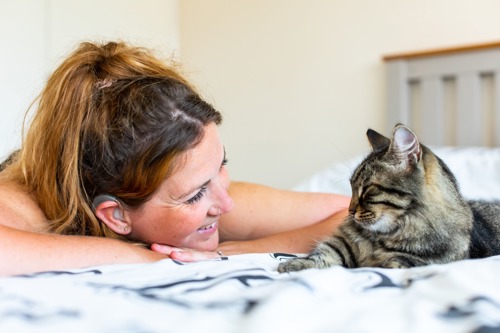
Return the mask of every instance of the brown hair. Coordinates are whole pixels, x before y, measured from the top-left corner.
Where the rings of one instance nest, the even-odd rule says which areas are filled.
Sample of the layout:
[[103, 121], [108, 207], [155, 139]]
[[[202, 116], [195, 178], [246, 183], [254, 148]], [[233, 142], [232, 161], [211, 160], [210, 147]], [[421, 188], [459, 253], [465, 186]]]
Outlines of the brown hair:
[[176, 158], [183, 152], [194, 147], [201, 139], [204, 133], [204, 126], [212, 122], [219, 124], [222, 119], [220, 113], [201, 98], [184, 78], [172, 67], [155, 58], [148, 50], [119, 43], [97, 44], [86, 42], [81, 44], [52, 74], [38, 99], [38, 108], [24, 141], [22, 149], [10, 166], [10, 173], [34, 195], [50, 223], [49, 230], [56, 233], [120, 237], [96, 219], [90, 203], [97, 194], [112, 194], [131, 209], [139, 207], [152, 196], [161, 184], [172, 172], [177, 163]]

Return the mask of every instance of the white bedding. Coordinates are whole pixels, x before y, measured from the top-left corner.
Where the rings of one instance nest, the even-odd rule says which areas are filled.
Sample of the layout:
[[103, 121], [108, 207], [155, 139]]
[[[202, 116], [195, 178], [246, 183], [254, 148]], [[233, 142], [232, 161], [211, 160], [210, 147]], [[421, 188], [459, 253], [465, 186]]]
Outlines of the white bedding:
[[[500, 148], [468, 147], [464, 148], [450, 147], [430, 147], [434, 153], [443, 160], [454, 174], [459, 184], [462, 193], [466, 199], [500, 200]], [[302, 191], [335, 193], [351, 195], [351, 191], [349, 179], [355, 167], [360, 163], [364, 156], [357, 156], [347, 161], [333, 164], [324, 170], [318, 172], [294, 187], [295, 190]]]
[[230, 257], [226, 259], [186, 264], [166, 260], [153, 264], [108, 266], [0, 279], [0, 332], [106, 332], [238, 332], [439, 332], [497, 332], [500, 328], [500, 257], [400, 270], [371, 268], [349, 269], [338, 267], [322, 270], [310, 270], [289, 274], [278, 274], [275, 269], [279, 262], [288, 257], [278, 254], [250, 254]]
[[[338, 267], [322, 270], [310, 270], [288, 274], [277, 274], [276, 268], [280, 261], [291, 257], [284, 254], [247, 254], [209, 261], [187, 264], [166, 260], [152, 264], [103, 266], [79, 270], [44, 273], [0, 279], [0, 333], [21, 332], [138, 332], [219, 332], [377, 332], [479, 332], [500, 332], [500, 256], [478, 260], [466, 260], [448, 264], [397, 270], [373, 268], [347, 269]], [[457, 175], [464, 194], [469, 198], [500, 199], [500, 150], [439, 148], [437, 152]], [[349, 161], [318, 173], [300, 185], [296, 189], [344, 193], [349, 194], [348, 179], [357, 161]]]

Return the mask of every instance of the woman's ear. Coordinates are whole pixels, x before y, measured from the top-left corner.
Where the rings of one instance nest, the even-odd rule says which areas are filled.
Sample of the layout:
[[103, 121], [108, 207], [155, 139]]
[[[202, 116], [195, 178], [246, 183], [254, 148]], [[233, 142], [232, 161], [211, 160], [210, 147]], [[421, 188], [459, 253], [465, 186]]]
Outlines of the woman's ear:
[[110, 199], [100, 202], [95, 208], [95, 215], [112, 230], [116, 233], [122, 235], [128, 235], [131, 230], [130, 224], [123, 215], [124, 211], [119, 201]]

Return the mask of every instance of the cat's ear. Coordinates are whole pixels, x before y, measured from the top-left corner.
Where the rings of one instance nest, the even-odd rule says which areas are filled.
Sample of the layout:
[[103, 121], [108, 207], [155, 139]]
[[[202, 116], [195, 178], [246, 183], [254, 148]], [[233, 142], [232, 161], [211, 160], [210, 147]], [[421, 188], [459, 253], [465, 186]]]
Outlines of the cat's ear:
[[366, 133], [368, 140], [374, 151], [380, 150], [389, 146], [390, 144], [390, 139], [375, 131], [371, 129], [368, 129], [367, 133]]
[[390, 148], [390, 151], [396, 158], [400, 163], [400, 165], [406, 169], [419, 163], [421, 159], [422, 155], [422, 151], [418, 139], [414, 133], [408, 128], [404, 125], [398, 124], [395, 128], [393, 133], [393, 137]]

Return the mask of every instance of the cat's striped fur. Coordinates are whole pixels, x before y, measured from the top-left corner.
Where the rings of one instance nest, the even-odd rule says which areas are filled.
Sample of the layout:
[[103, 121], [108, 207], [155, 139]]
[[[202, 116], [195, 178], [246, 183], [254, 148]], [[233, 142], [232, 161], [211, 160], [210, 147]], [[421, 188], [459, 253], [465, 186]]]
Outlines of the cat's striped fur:
[[396, 125], [391, 140], [372, 130], [368, 130], [367, 135], [373, 150], [356, 169], [351, 177], [352, 197], [349, 208], [349, 216], [332, 237], [320, 242], [314, 250], [306, 257], [292, 259], [279, 265], [278, 272], [295, 271], [310, 268], [324, 268], [336, 265], [348, 267], [378, 267], [395, 268], [419, 266], [434, 263], [444, 263], [467, 258], [477, 258], [500, 254], [500, 203], [466, 202], [460, 194], [456, 179], [446, 165], [426, 147], [420, 144], [417, 138], [410, 129], [402, 125]]

